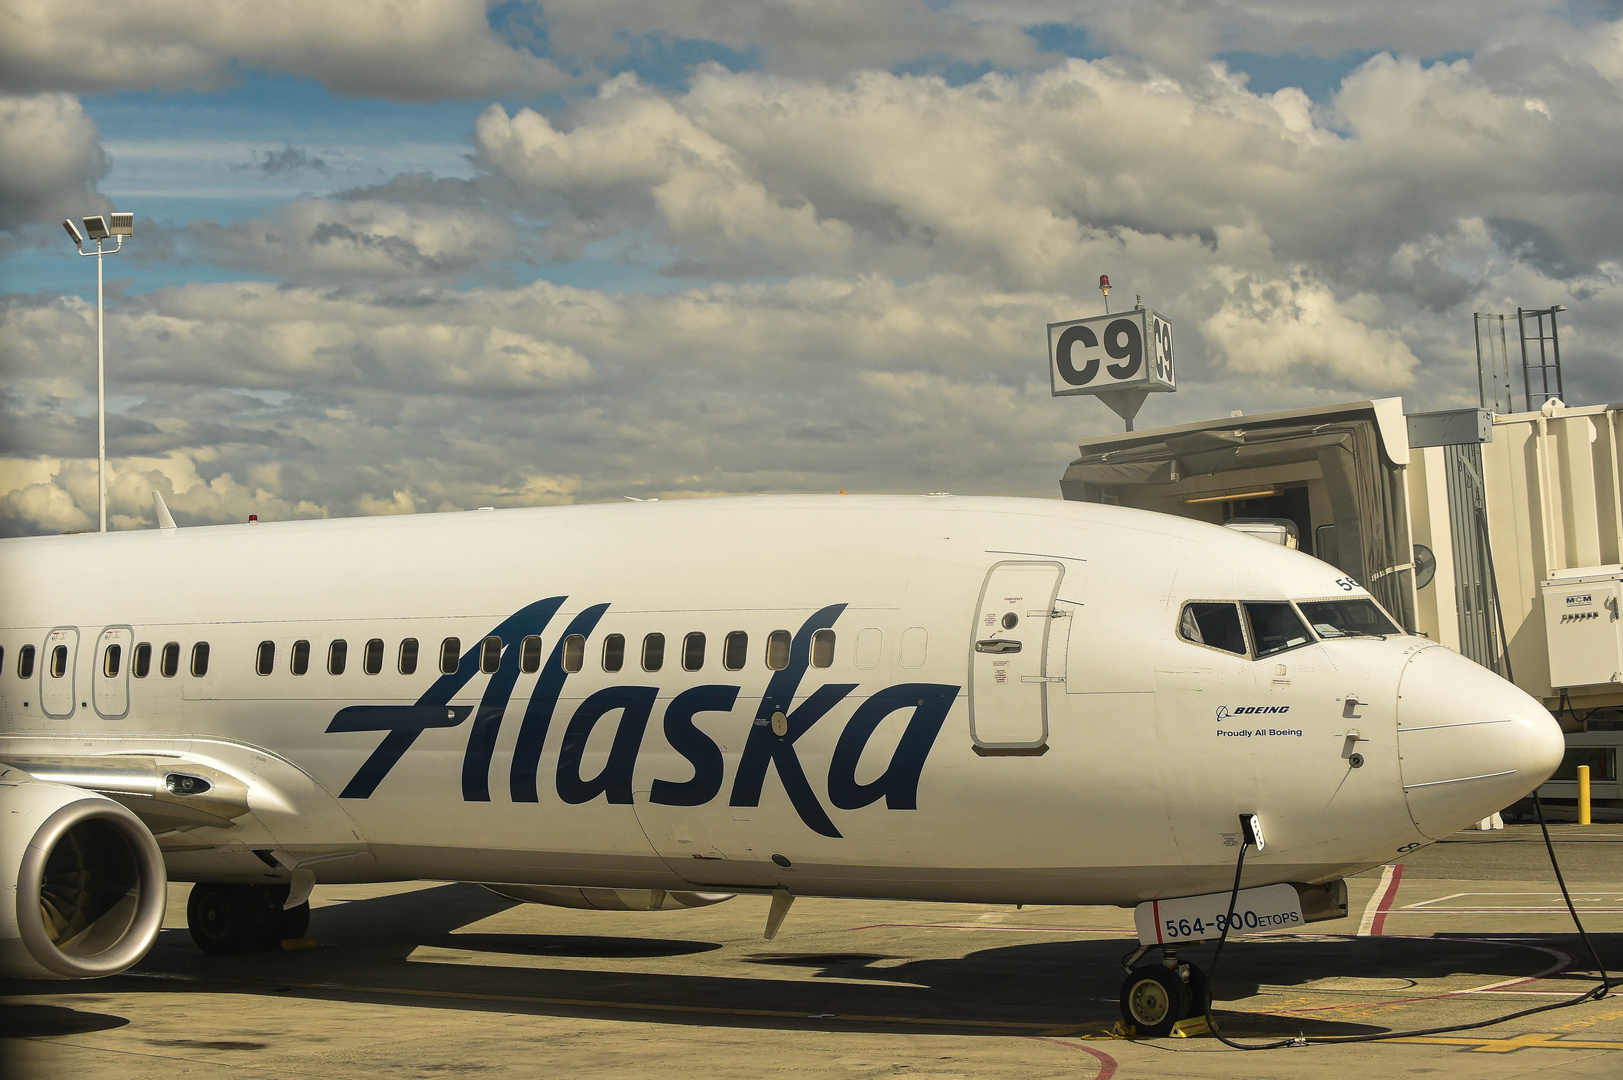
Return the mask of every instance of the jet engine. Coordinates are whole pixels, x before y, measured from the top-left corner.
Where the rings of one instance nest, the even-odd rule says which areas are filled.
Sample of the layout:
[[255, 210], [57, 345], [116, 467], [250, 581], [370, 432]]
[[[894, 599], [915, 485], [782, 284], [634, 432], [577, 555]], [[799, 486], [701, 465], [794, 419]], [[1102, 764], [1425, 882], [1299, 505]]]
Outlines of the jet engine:
[[0, 766], [0, 974], [13, 977], [65, 979], [107, 976], [122, 972], [143, 958], [155, 940], [165, 915], [167, 880], [162, 854], [150, 830], [129, 810], [113, 800], [77, 787], [41, 781], [18, 769]]
[[733, 894], [725, 893], [670, 891], [655, 889], [619, 889], [484, 883], [484, 887], [504, 897], [524, 902], [579, 909], [633, 911], [671, 910], [709, 906], [732, 898]]

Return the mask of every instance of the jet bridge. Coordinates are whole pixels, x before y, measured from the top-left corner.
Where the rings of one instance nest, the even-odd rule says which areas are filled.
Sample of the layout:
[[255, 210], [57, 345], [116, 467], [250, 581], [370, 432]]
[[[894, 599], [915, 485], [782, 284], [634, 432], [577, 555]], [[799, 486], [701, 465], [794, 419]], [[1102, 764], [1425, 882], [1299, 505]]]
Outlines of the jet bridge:
[[1336, 566], [1367, 588], [1406, 629], [1430, 637], [1505, 677], [1545, 703], [1568, 730], [1569, 760], [1542, 792], [1555, 798], [1575, 798], [1574, 764], [1590, 764], [1594, 799], [1623, 813], [1623, 611], [1623, 404], [1569, 407], [1554, 398], [1538, 411], [1497, 415], [1483, 408], [1405, 415], [1398, 397], [1255, 415], [1235, 416], [1085, 440], [1060, 482], [1065, 499], [1122, 505], [1222, 524], [1260, 518], [1290, 523], [1300, 549]]

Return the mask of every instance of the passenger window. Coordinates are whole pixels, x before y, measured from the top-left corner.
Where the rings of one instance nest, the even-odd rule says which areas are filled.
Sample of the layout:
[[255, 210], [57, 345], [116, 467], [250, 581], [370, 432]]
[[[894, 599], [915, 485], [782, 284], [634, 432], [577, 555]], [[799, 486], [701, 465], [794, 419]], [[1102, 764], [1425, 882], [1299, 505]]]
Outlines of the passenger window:
[[811, 653], [811, 665], [815, 668], [829, 668], [833, 663], [835, 648], [835, 632], [831, 629], [823, 629], [818, 631], [813, 635]]
[[923, 667], [927, 661], [928, 641], [927, 628], [920, 626], [907, 627], [902, 633], [898, 655], [898, 662], [903, 668], [914, 669]]
[[61, 678], [65, 676], [67, 668], [67, 655], [68, 651], [66, 645], [56, 645], [52, 651], [49, 670], [52, 678]]
[[1190, 642], [1205, 645], [1238, 655], [1246, 655], [1247, 648], [1241, 624], [1238, 607], [1235, 603], [1193, 602], [1185, 605], [1179, 623], [1179, 635]]
[[144, 679], [149, 675], [151, 663], [151, 644], [147, 642], [142, 642], [135, 647], [132, 657], [132, 674], [135, 678]]
[[290, 673], [295, 676], [304, 676], [308, 670], [311, 646], [309, 641], [301, 639], [294, 642], [291, 650], [290, 661]]
[[460, 654], [460, 640], [456, 637], [447, 637], [442, 642], [440, 653], [440, 671], [445, 674], [453, 674], [458, 670]]
[[121, 669], [121, 646], [115, 643], [109, 644], [104, 655], [104, 662], [103, 667], [104, 675], [111, 679], [117, 677]]
[[488, 674], [496, 672], [499, 666], [502, 647], [501, 637], [489, 636], [481, 642], [480, 660], [481, 672]]
[[1244, 605], [1256, 651], [1256, 655], [1260, 658], [1309, 643], [1313, 638], [1291, 604], [1283, 602], [1249, 602]]
[[20, 648], [18, 658], [17, 673], [20, 678], [27, 679], [32, 677], [34, 670], [36, 654], [35, 646], [28, 644]]
[[605, 638], [602, 657], [602, 665], [604, 670], [610, 672], [616, 672], [621, 670], [624, 664], [625, 642], [624, 636], [620, 634], [610, 634]]
[[874, 627], [866, 627], [859, 632], [856, 641], [854, 653], [854, 663], [857, 668], [863, 670], [872, 670], [878, 667], [882, 657], [883, 645], [883, 635], [881, 629]]
[[208, 670], [210, 647], [207, 641], [194, 643], [191, 655], [190, 672], [192, 676], [200, 678], [205, 676]]
[[585, 636], [577, 634], [566, 637], [563, 643], [563, 667], [566, 672], [574, 673], [580, 671], [583, 665]]
[[695, 671], [702, 669], [704, 663], [706, 639], [704, 634], [700, 632], [691, 632], [684, 637], [682, 662], [684, 670]]
[[542, 656], [542, 639], [534, 634], [523, 638], [521, 650], [521, 670], [525, 673], [533, 673], [539, 670]]
[[769, 635], [766, 652], [766, 664], [768, 668], [775, 671], [787, 668], [790, 658], [792, 638], [788, 630], [776, 630]]
[[266, 676], [272, 674], [274, 667], [275, 645], [273, 641], [267, 640], [259, 644], [256, 655], [256, 671], [259, 676]]
[[642, 666], [644, 670], [652, 672], [660, 670], [662, 666], [665, 640], [663, 634], [653, 633], [645, 636], [642, 652]]
[[728, 670], [739, 670], [743, 668], [747, 660], [748, 636], [745, 631], [733, 631], [728, 634], [724, 640], [723, 666]]
[[165, 678], [174, 678], [178, 672], [180, 649], [178, 642], [169, 642], [164, 645], [160, 655], [160, 674]]
[[419, 644], [418, 639], [409, 637], [402, 640], [398, 652], [398, 669], [401, 675], [411, 675], [415, 673], [418, 664]]
[[347, 641], [343, 639], [337, 639], [330, 642], [327, 669], [331, 675], [342, 675], [347, 667]]
[[365, 646], [363, 654], [363, 671], [369, 675], [375, 675], [381, 673], [384, 651], [384, 642], [380, 639], [369, 639]]

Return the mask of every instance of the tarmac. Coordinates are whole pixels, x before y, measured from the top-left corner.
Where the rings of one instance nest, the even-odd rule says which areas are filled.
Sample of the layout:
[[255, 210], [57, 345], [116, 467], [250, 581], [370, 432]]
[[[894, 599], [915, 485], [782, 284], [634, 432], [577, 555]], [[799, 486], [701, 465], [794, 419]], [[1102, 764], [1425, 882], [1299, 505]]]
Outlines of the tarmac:
[[[775, 941], [762, 940], [769, 898], [745, 895], [706, 909], [649, 913], [584, 911], [514, 903], [470, 884], [422, 883], [318, 887], [304, 947], [215, 959], [195, 950], [183, 925], [187, 885], [171, 886], [168, 922], [150, 956], [125, 975], [88, 983], [0, 983], [0, 1056], [11, 1076], [117, 1080], [246, 1077], [801, 1077], [1336, 1078], [1427, 1074], [1430, 1078], [1623, 1077], [1623, 994], [1468, 1030], [1382, 1041], [1243, 1052], [1209, 1037], [1115, 1038], [1122, 957], [1135, 948], [1131, 910], [798, 899]], [[1402, 865], [1350, 878], [1348, 918], [1229, 943], [1214, 976], [1215, 1013], [1223, 1033], [1240, 1042], [1408, 1031], [1481, 1021], [1574, 997], [1595, 985], [1595, 973], [1562, 902], [1536, 825], [1464, 833], [1413, 854]], [[1566, 879], [1590, 937], [1615, 976], [1623, 967], [1623, 825], [1552, 826]], [[1211, 946], [1182, 953], [1210, 970]]]

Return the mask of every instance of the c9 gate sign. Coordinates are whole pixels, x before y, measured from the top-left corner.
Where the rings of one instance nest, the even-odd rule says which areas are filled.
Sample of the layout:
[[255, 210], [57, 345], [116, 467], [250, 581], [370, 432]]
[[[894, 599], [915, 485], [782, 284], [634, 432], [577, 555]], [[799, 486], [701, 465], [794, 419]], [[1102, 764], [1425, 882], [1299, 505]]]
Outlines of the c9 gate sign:
[[1054, 397], [1134, 389], [1151, 392], [1176, 390], [1171, 323], [1149, 308], [1136, 308], [1125, 313], [1048, 324], [1051, 385]]

